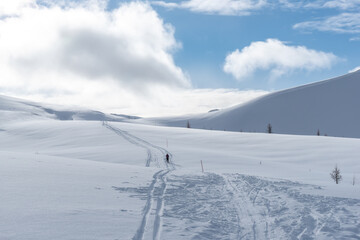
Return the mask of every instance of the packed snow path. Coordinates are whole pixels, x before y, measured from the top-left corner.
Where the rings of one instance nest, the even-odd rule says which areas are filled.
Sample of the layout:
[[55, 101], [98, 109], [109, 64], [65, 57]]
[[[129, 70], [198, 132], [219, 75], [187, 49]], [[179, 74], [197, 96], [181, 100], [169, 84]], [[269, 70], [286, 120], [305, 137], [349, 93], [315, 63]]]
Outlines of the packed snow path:
[[163, 170], [156, 173], [150, 187], [138, 188], [115, 188], [119, 191], [131, 193], [131, 197], [139, 197], [147, 199], [142, 223], [133, 239], [250, 239], [360, 239], [360, 200], [321, 196], [321, 187], [282, 180], [265, 179], [251, 176], [236, 174], [226, 174], [222, 175], [211, 173], [200, 175], [175, 175], [175, 171], [164, 179], [166, 172]]
[[[166, 180], [165, 176], [170, 171], [166, 170], [161, 170], [154, 174], [153, 180], [148, 188], [147, 195], [147, 199], [145, 207], [143, 211], [143, 215], [141, 223], [138, 229], [133, 238], [133, 240], [150, 239], [160, 239], [162, 228], [162, 218], [164, 206], [164, 197], [166, 189]], [[122, 190], [119, 188], [114, 188], [117, 190]]]
[[[173, 162], [173, 157], [171, 153], [165, 149], [161, 147], [155, 145], [135, 136], [125, 131], [113, 126], [106, 122], [103, 122], [103, 126], [104, 126], [117, 134], [122, 137], [129, 142], [135, 145], [145, 149], [147, 152], [147, 156], [145, 166], [149, 167], [155, 164], [156, 167], [161, 168], [165, 168], [169, 170], [175, 170], [175, 165]], [[169, 163], [167, 163], [166, 158], [166, 154], [170, 155], [169, 156]]]
[[[156, 240], [160, 239], [162, 227], [162, 219], [164, 204], [164, 196], [166, 189], [166, 176], [170, 170], [175, 170], [175, 166], [172, 160], [172, 154], [165, 149], [150, 143], [131, 134], [125, 131], [110, 125], [104, 121], [103, 125], [133, 144], [146, 149], [147, 153], [146, 167], [150, 167], [151, 163], [155, 163], [157, 167], [166, 167], [167, 170], [161, 170], [155, 173], [152, 181], [147, 191], [147, 199], [146, 204], [143, 210], [143, 215], [141, 223], [135, 235], [132, 240], [152, 239]], [[166, 154], [169, 154], [169, 164], [166, 160]]]

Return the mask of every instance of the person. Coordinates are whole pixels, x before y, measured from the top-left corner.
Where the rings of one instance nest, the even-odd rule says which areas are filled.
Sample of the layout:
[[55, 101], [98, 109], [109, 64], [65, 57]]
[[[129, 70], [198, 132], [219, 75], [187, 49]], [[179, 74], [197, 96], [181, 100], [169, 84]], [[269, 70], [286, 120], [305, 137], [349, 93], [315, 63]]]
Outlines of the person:
[[168, 164], [169, 162], [169, 154], [166, 154], [166, 160]]

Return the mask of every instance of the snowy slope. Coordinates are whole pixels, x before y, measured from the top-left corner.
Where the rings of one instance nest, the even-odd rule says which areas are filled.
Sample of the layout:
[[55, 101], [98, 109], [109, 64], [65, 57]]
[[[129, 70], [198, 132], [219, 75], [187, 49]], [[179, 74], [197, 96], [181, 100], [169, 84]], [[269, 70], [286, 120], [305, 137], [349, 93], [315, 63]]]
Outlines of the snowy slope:
[[[360, 235], [360, 183], [352, 184], [353, 176], [357, 182], [360, 177], [360, 140], [328, 137], [257, 134], [161, 127], [124, 123], [105, 123], [93, 121], [59, 121], [43, 119], [28, 121], [0, 122], [0, 191], [5, 194], [0, 194], [0, 239], [198, 239], [358, 239]], [[340, 167], [343, 177], [341, 184], [336, 186], [328, 175], [336, 163]], [[171, 156], [171, 163], [167, 165], [163, 157], [168, 152]], [[201, 174], [200, 159], [204, 162], [205, 174]]]
[[266, 132], [268, 123], [271, 124], [275, 133], [287, 134], [310, 135], [315, 135], [319, 129], [321, 135], [325, 135], [343, 137], [360, 137], [360, 110], [359, 106], [360, 100], [360, 70], [343, 76], [299, 87], [277, 92], [264, 96], [247, 103], [223, 110], [200, 115], [171, 118], [153, 119], [153, 122], [169, 126], [174, 126], [185, 127], [188, 120], [193, 128], [224, 130], [231, 131], [258, 132]]
[[[360, 239], [360, 139], [217, 131], [157, 126], [105, 121], [108, 117], [117, 121], [134, 121], [133, 117], [104, 115], [87, 110], [33, 103], [6, 97], [0, 98], [0, 239], [13, 240], [47, 240], [132, 239], [136, 240], [157, 239]], [[343, 179], [339, 185], [334, 184], [329, 174], [336, 164], [340, 167]], [[205, 174], [201, 172], [200, 159], [204, 163]], [[165, 154], [170, 154], [170, 164], [165, 161]]]
[[138, 117], [132, 116], [123, 115], [115, 114], [105, 114], [99, 111], [95, 111], [76, 107], [68, 107], [37, 103], [29, 101], [0, 95], [0, 120], [14, 120], [25, 119], [29, 120], [34, 119], [44, 119], [48, 118], [58, 120], [80, 120], [103, 121], [123, 121], [129, 119], [138, 119]]

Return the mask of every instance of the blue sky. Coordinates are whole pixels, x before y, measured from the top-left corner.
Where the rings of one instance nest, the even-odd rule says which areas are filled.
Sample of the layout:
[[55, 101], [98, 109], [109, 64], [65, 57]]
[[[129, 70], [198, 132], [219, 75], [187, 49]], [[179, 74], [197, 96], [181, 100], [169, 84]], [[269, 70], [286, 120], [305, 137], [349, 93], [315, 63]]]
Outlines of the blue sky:
[[[248, 16], [221, 15], [210, 13], [193, 12], [186, 9], [171, 9], [158, 6], [155, 8], [159, 15], [167, 22], [172, 24], [175, 28], [175, 37], [183, 44], [183, 48], [175, 54], [175, 59], [178, 64], [189, 73], [194, 85], [201, 88], [208, 87], [216, 88], [221, 87], [245, 89], [252, 89], [275, 90], [287, 88], [344, 74], [360, 65], [360, 39], [356, 41], [350, 39], [360, 36], [360, 25], [357, 25], [357, 33], [341, 33], [329, 31], [320, 31], [312, 29], [296, 29], [292, 27], [298, 23], [323, 19], [346, 12], [354, 12], [336, 8], [326, 8], [306, 9], [266, 8], [256, 11]], [[264, 41], [269, 38], [274, 38], [293, 46], [303, 46], [314, 50], [333, 53], [340, 59], [328, 68], [310, 71], [296, 70], [286, 74], [273, 81], [269, 81], [268, 71], [259, 71], [255, 73], [246, 80], [240, 82], [235, 80], [232, 76], [223, 72], [224, 59], [229, 52], [246, 47], [255, 41]]]
[[356, 0], [321, 0], [303, 1], [281, 0], [188, 0], [184, 1], [64, 0], [14, 0], [0, 2], [0, 94], [56, 104], [80, 106], [110, 112], [148, 116], [177, 115], [202, 112], [215, 108], [223, 108], [242, 103], [269, 92], [293, 87], [345, 74], [360, 66], [360, 2]]

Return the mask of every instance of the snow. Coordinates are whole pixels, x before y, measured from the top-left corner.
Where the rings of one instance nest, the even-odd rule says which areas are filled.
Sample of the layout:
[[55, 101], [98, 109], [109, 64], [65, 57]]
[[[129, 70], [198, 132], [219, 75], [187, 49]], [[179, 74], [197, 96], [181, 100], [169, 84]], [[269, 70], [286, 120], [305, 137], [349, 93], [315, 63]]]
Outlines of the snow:
[[[360, 88], [360, 69], [359, 71], [328, 80], [294, 88], [276, 92], [266, 95], [247, 103], [218, 111], [204, 114], [177, 117], [146, 119], [151, 122], [167, 126], [172, 126], [185, 127], [188, 120], [192, 128], [225, 130], [230, 131], [257, 132], [266, 132], [268, 124], [271, 124], [275, 133], [285, 134], [308, 135], [316, 135], [319, 129], [321, 135], [335, 136], [340, 137], [360, 137], [360, 129], [358, 124], [360, 120], [360, 112], [357, 107], [360, 100], [359, 90]], [[138, 121], [146, 123], [144, 119]]]
[[[2, 96], [0, 102], [0, 239], [12, 240], [73, 239], [242, 239], [360, 239], [360, 139], [335, 137], [236, 132], [144, 125], [137, 123], [152, 120], [120, 115], [109, 115], [89, 110], [45, 105]], [[340, 168], [343, 179], [337, 186], [330, 177], [330, 173], [336, 165]], [[211, 116], [225, 116], [221, 110]], [[201, 172], [200, 160], [204, 165], [205, 173]], [[166, 154], [171, 155], [169, 164], [165, 159]], [[264, 100], [257, 100], [250, 104], [257, 105]], [[235, 108], [228, 110], [230, 117]]]
[[5, 121], [11, 121], [15, 119], [31, 120], [35, 118], [40, 119], [72, 120], [78, 120], [101, 121], [125, 121], [129, 119], [140, 119], [139, 117], [120, 114], [105, 114], [101, 112], [77, 107], [64, 107], [59, 105], [55, 105], [43, 104], [32, 102], [10, 97], [0, 95], [0, 110], [2, 113], [0, 120]]
[[[0, 169], [1, 178], [0, 187], [2, 193], [0, 197], [1, 206], [0, 211], [1, 220], [0, 231], [0, 239], [113, 239], [117, 236], [123, 239], [130, 239], [135, 231], [138, 220], [137, 210], [143, 201], [134, 199], [129, 200], [129, 196], [115, 191], [111, 186], [118, 184], [125, 186], [136, 186], [142, 184], [151, 177], [153, 170], [149, 168], [145, 171], [138, 167], [125, 166], [120, 164], [113, 164], [73, 159], [0, 151], [1, 160]], [[123, 224], [125, 219], [128, 224]]]

